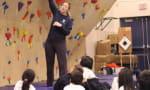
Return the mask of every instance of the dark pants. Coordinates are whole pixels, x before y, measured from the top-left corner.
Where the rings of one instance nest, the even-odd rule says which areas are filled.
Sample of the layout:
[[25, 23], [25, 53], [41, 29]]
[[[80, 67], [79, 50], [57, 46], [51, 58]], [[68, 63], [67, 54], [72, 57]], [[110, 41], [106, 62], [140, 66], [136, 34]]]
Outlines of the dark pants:
[[45, 53], [46, 57], [47, 71], [47, 86], [52, 86], [54, 79], [54, 70], [55, 56], [55, 52], [57, 55], [58, 62], [59, 68], [59, 77], [60, 77], [65, 74], [67, 73], [67, 69], [66, 54], [66, 42], [64, 41], [59, 42], [57, 41], [47, 41], [45, 45]]

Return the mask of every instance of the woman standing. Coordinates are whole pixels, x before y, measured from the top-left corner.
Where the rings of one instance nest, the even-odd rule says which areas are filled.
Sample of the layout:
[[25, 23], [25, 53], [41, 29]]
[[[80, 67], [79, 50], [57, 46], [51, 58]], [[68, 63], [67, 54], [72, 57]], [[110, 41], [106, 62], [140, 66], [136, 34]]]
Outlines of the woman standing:
[[53, 0], [49, 0], [49, 6], [53, 14], [53, 18], [48, 36], [46, 43], [45, 50], [46, 59], [47, 67], [47, 86], [52, 86], [54, 79], [54, 69], [55, 55], [56, 52], [58, 61], [59, 69], [59, 75], [60, 77], [65, 74], [67, 73], [67, 68], [66, 51], [66, 40], [65, 40], [67, 35], [69, 35], [72, 29], [72, 21], [69, 16], [70, 4], [66, 2], [61, 5], [59, 9], [57, 9], [55, 5]]

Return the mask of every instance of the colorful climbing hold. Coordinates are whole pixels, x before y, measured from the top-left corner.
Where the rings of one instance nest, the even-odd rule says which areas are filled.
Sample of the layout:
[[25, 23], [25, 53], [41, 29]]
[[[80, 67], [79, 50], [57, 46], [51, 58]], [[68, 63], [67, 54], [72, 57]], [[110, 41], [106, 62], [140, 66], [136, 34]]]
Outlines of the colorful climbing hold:
[[18, 4], [18, 11], [19, 11], [23, 8], [24, 4], [23, 2], [19, 1]]
[[42, 34], [42, 28], [43, 28], [40, 24], [39, 29], [39, 33]]
[[13, 49], [15, 49], [16, 45], [16, 41], [13, 41], [13, 45], [12, 43]]
[[18, 28], [16, 29], [17, 33], [17, 38], [20, 38], [20, 29]]
[[15, 37], [16, 28], [14, 25], [13, 30], [13, 34]]
[[96, 10], [100, 9], [100, 5], [101, 4], [97, 3], [95, 8]]
[[32, 3], [32, 1], [27, 1], [27, 10]]
[[26, 41], [26, 37], [28, 34], [28, 30], [23, 30], [23, 35], [21, 41], [23, 41], [21, 42]]
[[30, 16], [30, 22], [32, 22], [33, 17], [34, 19], [35, 14], [33, 12]]
[[11, 77], [8, 77], [7, 79], [9, 84], [11, 84]]
[[3, 80], [7, 79], [5, 78], [7, 77], [3, 76]]
[[9, 59], [8, 64], [11, 64], [11, 60], [10, 61]]
[[83, 20], [85, 19], [85, 13], [81, 13], [83, 14], [81, 15]]
[[37, 56], [36, 59], [35, 58], [37, 65], [39, 62], [39, 58]]
[[22, 20], [25, 20], [27, 17], [29, 13], [29, 11], [26, 11], [25, 15], [22, 17]]
[[37, 16], [40, 18], [42, 14], [40, 10], [37, 10]]
[[84, 1], [83, 5], [83, 9], [88, 3], [88, 1]]
[[70, 54], [70, 50], [67, 50], [66, 52], [68, 57]]
[[12, 43], [10, 39], [11, 39], [11, 33], [9, 32], [9, 28], [7, 28], [7, 33], [5, 33], [5, 39], [6, 37], [5, 45], [7, 46], [11, 46]]
[[28, 43], [28, 48], [31, 48], [32, 46], [33, 34], [29, 36]]
[[91, 3], [97, 3], [99, 1], [97, 0], [91, 0]]
[[19, 49], [17, 53], [18, 55], [18, 62], [20, 60], [21, 54], [20, 50]]
[[45, 48], [45, 42], [42, 43], [43, 48]]
[[48, 17], [48, 19], [52, 17], [52, 13], [49, 11], [46, 13]]
[[79, 41], [77, 45], [80, 46], [81, 44]]
[[72, 51], [71, 50], [70, 55], [73, 55], [75, 53]]
[[57, 5], [59, 5], [65, 2], [65, 0], [56, 0]]
[[28, 59], [27, 61], [27, 67], [29, 67], [29, 65], [30, 61]]

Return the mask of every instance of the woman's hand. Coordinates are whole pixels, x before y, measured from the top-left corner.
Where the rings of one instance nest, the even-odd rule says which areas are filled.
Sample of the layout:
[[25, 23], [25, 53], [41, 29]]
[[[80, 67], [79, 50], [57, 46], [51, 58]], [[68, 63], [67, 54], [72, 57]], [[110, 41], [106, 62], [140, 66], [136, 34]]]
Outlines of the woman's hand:
[[53, 25], [53, 26], [62, 27], [62, 24], [56, 21], [55, 21]]

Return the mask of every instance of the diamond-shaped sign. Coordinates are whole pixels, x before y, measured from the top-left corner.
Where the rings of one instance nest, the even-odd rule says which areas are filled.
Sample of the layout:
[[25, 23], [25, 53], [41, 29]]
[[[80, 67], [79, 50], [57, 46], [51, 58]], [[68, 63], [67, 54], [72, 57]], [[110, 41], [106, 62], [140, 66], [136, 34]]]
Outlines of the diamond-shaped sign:
[[131, 44], [131, 41], [125, 36], [120, 40], [119, 45], [124, 49], [122, 50], [127, 50]]

